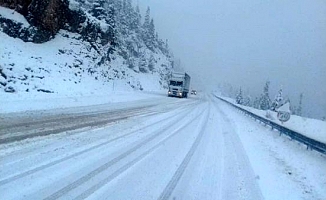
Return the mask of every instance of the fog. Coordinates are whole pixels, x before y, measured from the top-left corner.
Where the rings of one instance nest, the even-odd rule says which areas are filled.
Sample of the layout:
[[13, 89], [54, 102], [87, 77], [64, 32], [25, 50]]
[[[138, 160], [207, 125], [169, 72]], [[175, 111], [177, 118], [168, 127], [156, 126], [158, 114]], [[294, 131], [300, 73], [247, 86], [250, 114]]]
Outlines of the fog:
[[303, 115], [311, 117], [320, 118], [326, 115], [326, 2], [322, 0], [290, 0], [286, 1], [280, 0], [269, 1], [247, 0], [235, 0], [231, 1], [213, 0], [200, 1], [190, 0], [143, 0], [137, 1], [143, 13], [148, 5], [151, 9], [151, 16], [154, 20], [159, 37], [169, 39], [169, 44], [176, 58], [180, 58], [182, 67], [192, 76], [192, 86], [199, 89], [212, 90], [217, 89], [219, 83], [229, 83], [235, 88], [241, 87], [245, 92], [249, 92], [252, 97], [258, 96], [262, 92], [264, 84], [268, 79], [271, 83], [270, 97], [273, 99], [278, 90], [282, 87], [284, 96], [288, 96], [293, 104], [297, 106], [300, 93], [304, 93], [303, 104]]

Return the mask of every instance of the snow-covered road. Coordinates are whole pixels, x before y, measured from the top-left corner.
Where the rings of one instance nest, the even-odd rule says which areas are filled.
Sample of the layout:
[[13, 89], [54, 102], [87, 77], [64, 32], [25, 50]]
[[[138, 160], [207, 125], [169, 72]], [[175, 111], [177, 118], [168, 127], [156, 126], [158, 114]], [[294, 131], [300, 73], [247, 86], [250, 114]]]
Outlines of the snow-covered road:
[[[28, 133], [32, 137], [15, 142], [0, 144], [0, 189], [1, 199], [188, 199], [326, 199], [326, 158], [318, 153], [307, 150], [302, 146], [276, 133], [239, 113], [233, 108], [209, 95], [186, 99], [169, 98], [161, 96], [153, 99], [136, 101], [113, 105], [102, 105], [52, 111], [47, 111], [21, 116], [21, 114], [8, 114], [6, 118], [6, 133], [0, 135], [9, 135], [10, 130], [16, 130], [15, 135]], [[61, 124], [55, 133], [36, 138], [32, 133], [35, 128], [23, 128], [32, 115], [38, 132], [42, 127], [47, 130], [49, 122]], [[78, 130], [66, 129], [62, 132], [60, 128], [68, 126], [68, 124], [77, 125]], [[106, 119], [115, 119], [102, 123], [89, 125], [88, 123], [102, 121]], [[71, 119], [71, 115], [76, 117]]]
[[[168, 111], [168, 108], [177, 106], [178, 103], [180, 107], [193, 102], [186, 102], [182, 101], [178, 102], [172, 101], [168, 99], [162, 99], [152, 98], [148, 100], [142, 100], [123, 103], [109, 103], [92, 106], [75, 107], [63, 109], [39, 110], [24, 112], [7, 113], [0, 115], [1, 120], [0, 125], [1, 130], [0, 135], [0, 144], [31, 138], [38, 136], [42, 136], [74, 130], [88, 127], [101, 126], [117, 121], [137, 116], [152, 115], [156, 113], [164, 112]], [[163, 111], [161, 104], [165, 105]]]

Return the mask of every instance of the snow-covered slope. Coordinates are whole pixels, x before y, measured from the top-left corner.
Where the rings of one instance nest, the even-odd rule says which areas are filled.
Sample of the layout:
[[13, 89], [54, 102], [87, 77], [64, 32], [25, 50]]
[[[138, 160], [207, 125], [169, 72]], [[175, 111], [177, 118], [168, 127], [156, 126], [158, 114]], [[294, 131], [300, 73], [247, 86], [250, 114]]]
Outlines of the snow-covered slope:
[[[0, 95], [3, 106], [6, 102], [32, 99], [91, 96], [108, 95], [114, 92], [141, 90], [151, 91], [156, 90], [163, 90], [166, 86], [166, 80], [167, 75], [171, 69], [171, 58], [159, 50], [151, 51], [144, 44], [141, 48], [143, 56], [154, 64], [153, 69], [144, 73], [140, 72], [138, 67], [131, 68], [125, 57], [121, 55], [120, 47], [109, 54], [108, 60], [102, 61], [111, 45], [97, 45], [95, 49], [93, 43], [84, 40], [82, 36], [78, 33], [73, 33], [66, 30], [61, 30], [49, 41], [41, 44], [37, 44], [30, 42], [25, 42], [20, 39], [11, 37], [3, 32], [0, 25]], [[25, 27], [31, 26], [22, 15], [8, 8], [0, 7], [0, 17], [8, 19]]]

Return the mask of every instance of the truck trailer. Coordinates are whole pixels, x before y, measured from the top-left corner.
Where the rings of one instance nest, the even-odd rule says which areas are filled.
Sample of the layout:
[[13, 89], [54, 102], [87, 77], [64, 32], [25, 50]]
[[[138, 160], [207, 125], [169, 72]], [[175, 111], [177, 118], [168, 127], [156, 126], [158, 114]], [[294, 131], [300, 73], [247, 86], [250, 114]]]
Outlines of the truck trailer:
[[169, 85], [168, 96], [170, 97], [172, 96], [182, 98], [187, 98], [190, 86], [190, 76], [186, 73], [173, 72], [170, 77], [168, 87]]

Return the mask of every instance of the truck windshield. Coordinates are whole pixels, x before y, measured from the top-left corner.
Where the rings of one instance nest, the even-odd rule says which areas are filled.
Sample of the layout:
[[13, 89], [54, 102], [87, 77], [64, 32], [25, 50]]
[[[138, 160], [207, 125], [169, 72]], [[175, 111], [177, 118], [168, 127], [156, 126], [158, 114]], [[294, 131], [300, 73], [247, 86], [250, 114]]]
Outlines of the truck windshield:
[[170, 85], [175, 86], [182, 86], [183, 82], [181, 81], [170, 81]]

